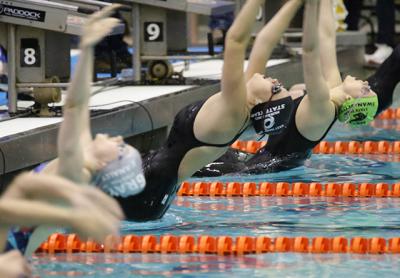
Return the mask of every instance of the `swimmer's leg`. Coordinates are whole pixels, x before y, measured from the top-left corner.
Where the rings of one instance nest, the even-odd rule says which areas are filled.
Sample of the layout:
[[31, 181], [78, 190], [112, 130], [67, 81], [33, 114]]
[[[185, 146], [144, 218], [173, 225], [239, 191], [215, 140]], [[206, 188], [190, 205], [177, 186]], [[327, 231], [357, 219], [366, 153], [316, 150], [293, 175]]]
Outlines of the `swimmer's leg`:
[[206, 165], [206, 166], [196, 172], [193, 176], [198, 177], [214, 177], [221, 176], [226, 174], [235, 173], [242, 171], [246, 167], [244, 162], [247, 158], [251, 156], [249, 153], [239, 151], [232, 148], [229, 148], [226, 153], [219, 158], [215, 161]]
[[378, 110], [377, 115], [387, 108], [392, 104], [394, 90], [396, 86], [400, 81], [400, 45], [398, 45], [393, 52], [384, 62], [377, 70], [374, 74], [367, 79], [370, 85], [372, 90], [377, 93], [379, 102]]

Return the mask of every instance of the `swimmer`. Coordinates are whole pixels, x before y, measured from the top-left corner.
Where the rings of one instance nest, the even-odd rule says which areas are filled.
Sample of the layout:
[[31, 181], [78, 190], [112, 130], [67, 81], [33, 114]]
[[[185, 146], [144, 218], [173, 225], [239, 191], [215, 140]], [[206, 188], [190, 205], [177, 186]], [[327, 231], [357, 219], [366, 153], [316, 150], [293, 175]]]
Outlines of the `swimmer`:
[[120, 5], [112, 5], [90, 16], [84, 28], [80, 43], [80, 55], [77, 67], [68, 90], [63, 110], [64, 119], [59, 130], [58, 141], [58, 158], [47, 164], [40, 171], [44, 173], [56, 173], [74, 182], [81, 184], [92, 184], [111, 196], [116, 197], [124, 197], [137, 194], [142, 191], [145, 186], [145, 181], [142, 169], [142, 161], [138, 151], [124, 142], [121, 136], [110, 136], [106, 134], [97, 134], [93, 139], [90, 130], [90, 121], [88, 104], [90, 95], [93, 72], [94, 47], [103, 37], [110, 33], [115, 26], [119, 23], [118, 19], [109, 17]]
[[[112, 197], [123, 197], [135, 195], [142, 191], [145, 185], [141, 158], [139, 152], [134, 148], [124, 143], [121, 136], [112, 137], [105, 134], [99, 134], [93, 139], [91, 134], [88, 104], [91, 90], [91, 81], [93, 73], [94, 46], [119, 23], [118, 19], [109, 17], [119, 5], [112, 5], [90, 16], [84, 26], [80, 44], [81, 51], [78, 64], [67, 93], [63, 109], [64, 120], [61, 124], [58, 136], [58, 158], [46, 164], [41, 165], [33, 172], [58, 175], [84, 187], [90, 184], [95, 186]], [[45, 226], [38, 226], [30, 238], [26, 253], [30, 254], [52, 233], [58, 231]], [[95, 230], [96, 225], [92, 225]]]
[[[379, 113], [391, 105], [395, 87], [400, 81], [400, 44], [393, 53], [367, 81], [362, 81], [348, 75], [343, 81], [339, 71], [336, 56], [336, 33], [331, 0], [321, 0], [320, 9], [319, 28], [315, 27], [310, 32], [310, 25], [304, 32], [304, 53], [303, 60], [305, 85], [294, 86], [288, 91], [294, 102], [294, 108], [289, 121], [285, 127], [285, 131], [280, 134], [269, 134], [267, 145], [253, 155], [231, 149], [215, 162], [208, 165], [196, 173], [196, 176], [218, 176], [229, 173], [258, 174], [280, 171], [302, 166], [305, 160], [310, 157], [312, 150], [325, 136], [337, 119], [352, 126], [356, 126], [368, 124]], [[259, 61], [258, 72], [263, 72], [263, 60], [252, 60], [253, 54], [250, 59], [250, 65]], [[261, 32], [266, 34], [276, 32], [268, 23]], [[268, 40], [256, 41], [255, 44], [259, 43], [263, 45], [267, 44]], [[257, 122], [262, 127], [257, 130], [263, 134], [262, 121]], [[360, 106], [364, 107], [361, 112], [357, 111]]]
[[142, 191], [145, 185], [145, 181], [142, 169], [142, 161], [138, 151], [124, 142], [121, 136], [111, 136], [104, 134], [99, 134], [93, 139], [90, 128], [90, 121], [88, 104], [91, 90], [91, 81], [93, 74], [94, 47], [100, 40], [110, 33], [115, 26], [120, 23], [118, 19], [109, 17], [120, 5], [112, 5], [90, 16], [84, 28], [80, 43], [81, 52], [76, 70], [68, 90], [63, 110], [64, 119], [61, 125], [58, 136], [58, 158], [44, 167], [43, 173], [56, 173], [77, 183], [84, 184], [92, 184], [98, 187], [113, 197], [123, 197], [137, 194]]
[[[179, 188], [180, 183], [191, 176], [204, 165], [213, 161], [224, 153], [227, 149], [241, 134], [250, 121], [251, 111], [254, 107], [262, 103], [271, 108], [280, 106], [287, 103], [287, 107], [282, 114], [286, 115], [290, 109], [291, 100], [285, 90], [280, 90], [280, 85], [275, 79], [267, 78], [255, 71], [248, 71], [245, 76], [243, 69], [247, 48], [251, 35], [253, 26], [260, 6], [264, 0], [247, 0], [226, 34], [225, 43], [224, 60], [221, 83], [222, 91], [205, 100], [194, 103], [182, 109], [176, 116], [166, 143], [159, 149], [147, 155], [143, 161], [146, 180], [146, 187], [143, 192], [135, 196], [124, 198], [117, 198], [128, 219], [139, 221], [146, 221], [161, 218], [165, 213], [174, 199]], [[291, 19], [304, 2], [300, 0], [289, 0], [282, 11], [282, 20], [276, 20], [272, 23], [277, 31], [268, 35], [268, 39], [272, 41], [271, 45], [278, 42], [282, 33], [287, 27]], [[262, 48], [263, 52], [272, 51], [272, 46], [265, 44]], [[283, 116], [281, 121], [287, 120]]]
[[[260, 7], [265, 0], [247, 0], [226, 35], [222, 84], [222, 91], [205, 100], [194, 103], [182, 109], [176, 116], [166, 143], [160, 148], [146, 155], [143, 160], [143, 164], [146, 186], [127, 187], [125, 191], [117, 189], [113, 180], [118, 178], [109, 174], [105, 175], [111, 183], [103, 186], [96, 184], [118, 201], [128, 220], [145, 221], [159, 219], [164, 215], [176, 195], [180, 182], [192, 176], [197, 170], [221, 156], [240, 135], [248, 124], [252, 108], [262, 102], [274, 107], [291, 101], [285, 90], [279, 90], [280, 85], [276, 80], [266, 79], [259, 73], [246, 77], [243, 71], [246, 49], [250, 39], [253, 25]], [[97, 174], [105, 165], [119, 156], [122, 138], [98, 135], [93, 141], [90, 136], [88, 102], [90, 94], [90, 85], [93, 69], [93, 48], [95, 43], [107, 33], [105, 29], [114, 24], [114, 19], [105, 19], [111, 13], [102, 11], [88, 23], [82, 38], [80, 60], [70, 88], [64, 110], [64, 118], [59, 137], [59, 159], [47, 165], [44, 171], [54, 171], [74, 181], [82, 179], [86, 182], [92, 182]], [[287, 28], [290, 20], [304, 2], [300, 0], [290, 0], [285, 7], [286, 20], [274, 22], [279, 34], [273, 34], [268, 38], [277, 42], [283, 30]], [[121, 180], [135, 182], [139, 185], [136, 177], [138, 174], [134, 166], [128, 177], [121, 174]], [[125, 146], [130, 152], [134, 152], [133, 148]], [[135, 159], [137, 155], [133, 155], [130, 160]], [[75, 170], [79, 164], [80, 171]]]
[[[31, 228], [38, 225], [55, 225], [61, 227], [71, 228], [83, 241], [89, 237], [101, 241], [108, 235], [119, 236], [119, 224], [123, 214], [117, 203], [113, 199], [94, 187], [85, 187], [77, 185], [63, 178], [52, 175], [40, 174], [29, 174], [25, 173], [18, 176], [7, 188], [0, 198], [0, 250], [8, 252], [0, 255], [0, 277], [28, 277], [31, 273], [30, 267], [20, 252], [23, 252], [31, 232]], [[12, 228], [16, 226], [21, 228]]]

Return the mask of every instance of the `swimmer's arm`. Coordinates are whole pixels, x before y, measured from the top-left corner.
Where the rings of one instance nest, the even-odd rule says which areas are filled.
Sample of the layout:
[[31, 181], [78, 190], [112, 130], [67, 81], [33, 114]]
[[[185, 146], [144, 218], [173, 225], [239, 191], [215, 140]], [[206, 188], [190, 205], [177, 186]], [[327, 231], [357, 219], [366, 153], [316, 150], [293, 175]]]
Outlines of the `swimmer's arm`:
[[333, 104], [330, 100], [330, 93], [328, 85], [323, 75], [319, 53], [318, 26], [319, 0], [306, 0], [306, 5], [303, 26], [303, 68], [304, 78], [307, 89], [307, 94], [301, 102], [295, 116], [296, 125], [300, 133], [306, 138], [314, 141], [319, 140], [333, 120], [335, 115], [335, 108]]
[[93, 47], [81, 47], [81, 52], [77, 67], [68, 90], [66, 101], [64, 107], [64, 120], [61, 125], [58, 136], [58, 155], [59, 159], [58, 166], [58, 174], [71, 180], [78, 183], [82, 183], [83, 179], [82, 170], [84, 166], [83, 147], [91, 142], [91, 137], [87, 138], [90, 133], [88, 104], [91, 87], [90, 83], [92, 79], [93, 63]]
[[73, 217], [69, 211], [65, 208], [59, 207], [39, 201], [31, 200], [1, 199], [0, 202], [0, 222], [2, 226], [17, 226], [32, 227], [32, 226], [45, 224], [60, 225], [70, 227], [71, 220]]
[[[71, 228], [75, 231], [85, 231], [87, 234], [88, 228], [82, 229], [82, 221], [87, 221], [88, 217], [81, 217], [86, 212], [73, 211], [67, 207], [62, 207], [44, 202], [33, 200], [25, 200], [5, 199], [0, 201], [0, 219], [1, 227], [3, 231], [13, 226], [28, 227], [37, 227], [30, 239], [25, 254], [26, 256], [30, 256], [40, 245], [46, 238], [52, 234], [60, 231], [60, 229], [55, 227]], [[3, 237], [1, 238], [0, 247], [4, 247], [5, 243]], [[101, 241], [104, 237], [102, 238], [96, 238]]]
[[329, 88], [323, 75], [320, 58], [320, 52], [318, 36], [318, 28], [319, 0], [306, 0], [306, 6], [303, 27], [303, 66], [304, 78], [308, 94], [308, 98], [314, 109], [324, 110], [330, 102]]
[[242, 108], [234, 104], [242, 104], [246, 103], [246, 94], [237, 92], [246, 92], [243, 70], [245, 56], [245, 52], [251, 35], [251, 31], [255, 21], [256, 16], [260, 6], [265, 0], [247, 0], [226, 35], [225, 42], [224, 63], [223, 67], [221, 84], [222, 88], [222, 96], [226, 103], [231, 104], [228, 108], [238, 109], [242, 110]]
[[337, 60], [336, 47], [336, 25], [333, 12], [333, 4], [332, 0], [321, 0], [320, 8], [319, 29], [320, 58], [321, 60], [323, 73], [326, 80], [330, 89], [338, 86], [342, 84], [342, 80], [339, 69]]
[[[117, 230], [119, 220], [123, 218], [123, 214], [116, 201], [96, 188], [87, 186], [83, 187], [75, 184], [66, 179], [53, 175], [24, 173], [20, 175], [14, 180], [3, 194], [0, 200], [0, 223], [7, 225], [21, 225], [25, 226], [36, 225], [42, 225], [36, 229], [30, 239], [26, 250], [26, 254], [30, 254], [35, 251], [42, 241], [46, 239], [49, 235], [58, 231], [54, 226], [70, 227], [82, 234], [100, 238]], [[15, 205], [18, 204], [17, 210], [12, 210], [13, 216], [3, 220], [1, 216], [8, 217], [11, 207], [6, 204], [10, 202]], [[16, 222], [9, 223], [10, 219]], [[92, 226], [97, 228], [93, 231]], [[20, 203], [24, 201], [29, 203]]]
[[93, 74], [94, 52], [94, 46], [104, 37], [111, 32], [114, 27], [119, 23], [118, 19], [108, 17], [120, 5], [112, 5], [90, 16], [84, 27], [83, 36], [81, 37], [80, 48], [81, 52], [77, 67], [68, 90], [66, 101], [64, 107], [64, 120], [61, 126], [58, 139], [58, 145], [59, 165], [58, 170], [60, 175], [70, 179], [75, 182], [80, 183], [84, 182], [84, 177], [83, 173], [84, 165], [83, 148], [91, 142], [92, 138], [90, 132], [90, 119], [88, 106], [91, 89], [91, 83]]
[[[73, 217], [67, 209], [38, 201], [26, 200], [21, 200], [2, 198], [0, 201], [0, 226], [1, 230], [0, 235], [0, 250], [4, 250], [8, 237], [8, 230], [15, 226], [32, 227], [39, 225], [58, 225], [66, 227], [73, 227]], [[34, 243], [30, 242], [28, 245], [32, 244], [33, 248], [31, 248], [30, 254], [36, 250], [44, 239], [46, 239], [52, 232], [52, 230], [46, 229], [46, 233], [41, 240]]]
[[45, 201], [65, 205], [74, 206], [87, 199], [95, 204], [100, 206], [109, 213], [119, 218], [123, 217], [123, 214], [119, 206], [114, 199], [110, 197], [101, 191], [94, 187], [82, 187], [64, 178], [55, 175], [41, 174], [23, 173], [14, 179], [2, 196], [2, 198], [15, 199], [25, 199]]
[[[64, 214], [67, 210], [61, 207], [57, 207], [47, 202], [64, 204], [71, 203], [73, 196], [77, 195], [76, 186], [68, 186], [72, 183], [67, 180], [53, 175], [25, 173], [14, 179], [2, 196], [0, 203], [7, 205], [4, 200], [11, 201], [14, 205], [23, 200], [25, 201], [24, 206], [29, 207], [29, 213], [38, 213], [34, 218], [32, 215], [24, 215], [30, 218], [29, 222], [24, 222], [24, 219], [20, 220], [22, 226], [27, 227], [30, 220], [31, 221], [37, 222], [31, 225], [42, 225], [35, 229], [29, 240], [26, 250], [26, 255], [30, 256], [48, 236], [59, 231], [59, 229], [51, 227], [58, 223], [62, 226], [68, 226], [67, 222], [64, 221], [65, 215], [60, 215], [56, 212], [56, 222], [50, 219], [50, 223], [41, 220], [40, 215], [41, 211], [36, 210], [37, 206], [35, 204], [40, 203], [43, 210], [43, 205], [46, 205], [48, 210], [53, 211], [54, 207], [57, 210], [63, 209], [60, 213]], [[6, 225], [2, 225], [2, 231], [6, 231], [10, 228]], [[6, 244], [2, 236], [0, 244]], [[0, 213], [6, 217], [4, 213], [0, 207]], [[18, 222], [10, 224], [12, 226], [18, 225]], [[24, 216], [23, 211], [20, 215]], [[68, 215], [72, 213], [67, 211]], [[43, 224], [52, 224], [50, 226]], [[41, 215], [45, 217], [47, 214]], [[0, 223], [4, 223], [1, 219]]]
[[250, 55], [249, 64], [246, 71], [246, 80], [249, 80], [255, 73], [266, 74], [266, 64], [270, 57], [274, 48], [275, 48], [281, 38], [283, 33], [288, 27], [291, 21], [300, 7], [301, 7], [304, 2], [303, 0], [289, 0], [278, 12], [263, 28], [258, 34], [255, 41]]

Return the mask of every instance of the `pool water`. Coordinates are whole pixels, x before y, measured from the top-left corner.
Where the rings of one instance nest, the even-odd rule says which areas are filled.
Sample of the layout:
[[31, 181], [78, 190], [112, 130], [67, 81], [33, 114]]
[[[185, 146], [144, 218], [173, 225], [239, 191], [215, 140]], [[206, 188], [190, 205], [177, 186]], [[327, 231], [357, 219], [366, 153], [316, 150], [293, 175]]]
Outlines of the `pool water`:
[[260, 255], [251, 255], [243, 257], [238, 257], [207, 255], [182, 255], [132, 254], [128, 255], [116, 254], [111, 255], [103, 254], [84, 255], [76, 254], [71, 255], [61, 254], [51, 258], [51, 265], [48, 257], [37, 257], [34, 262], [36, 266], [40, 264], [41, 272], [41, 277], [228, 277], [326, 277], [348, 277], [350, 272], [353, 277], [376, 277], [380, 274], [384, 277], [398, 277], [398, 267], [400, 260], [399, 255], [359, 255], [317, 254], [279, 253], [269, 253]]
[[[121, 230], [122, 234], [187, 235], [267, 236], [271, 237], [284, 236], [292, 237], [299, 236], [312, 237], [319, 236], [332, 237], [336, 236], [355, 237], [400, 237], [400, 198], [293, 197], [245, 197], [223, 198], [201, 197], [178, 197], [163, 220], [146, 223], [123, 223]], [[162, 277], [224, 277], [228, 276], [239, 277], [245, 276], [254, 277], [344, 277], [350, 274], [354, 277], [398, 277], [400, 273], [400, 255], [311, 254], [287, 253], [270, 253], [259, 255], [249, 255], [241, 257], [208, 255], [112, 254], [60, 254], [52, 255], [40, 254], [32, 258], [35, 273], [41, 277]], [[209, 178], [202, 180], [237, 181], [282, 181], [293, 182], [297, 181], [373, 183], [381, 182], [394, 183], [400, 181], [400, 162], [400, 155], [313, 155], [303, 166], [289, 171], [257, 176], [238, 176], [232, 175], [213, 179]], [[349, 129], [340, 124], [336, 124], [326, 140], [398, 140], [400, 121], [377, 121], [375, 127], [365, 127], [361, 129]]]

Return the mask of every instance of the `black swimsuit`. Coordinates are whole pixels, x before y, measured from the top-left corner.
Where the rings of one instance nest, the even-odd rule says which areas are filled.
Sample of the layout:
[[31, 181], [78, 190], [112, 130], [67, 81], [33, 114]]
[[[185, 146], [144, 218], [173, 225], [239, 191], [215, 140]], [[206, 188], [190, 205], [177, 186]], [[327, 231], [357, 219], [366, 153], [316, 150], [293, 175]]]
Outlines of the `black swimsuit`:
[[185, 155], [192, 149], [203, 146], [220, 147], [225, 147], [231, 145], [240, 136], [243, 131], [239, 132], [231, 141], [224, 144], [211, 144], [202, 142], [195, 138], [193, 127], [195, 119], [199, 111], [205, 102], [205, 99], [183, 108], [176, 116], [167, 141], [161, 148], [147, 155], [143, 160], [143, 164], [146, 181], [146, 186], [143, 192], [137, 195], [125, 198], [116, 198], [123, 210], [128, 220], [139, 221], [145, 221], [159, 219], [164, 215], [174, 198], [179, 187], [177, 183], [178, 177], [178, 170], [181, 162]]
[[[204, 101], [189, 106], [184, 109], [176, 116], [175, 121], [167, 142], [164, 146], [155, 152], [151, 153], [144, 158], [144, 167], [147, 185], [144, 191], [138, 195], [126, 198], [118, 199], [128, 219], [139, 221], [158, 219], [165, 213], [175, 196], [177, 189], [177, 174], [180, 163], [186, 153], [191, 149], [202, 146], [215, 146], [224, 147], [231, 144], [239, 135], [227, 144], [219, 145], [208, 144], [198, 141], [193, 134], [193, 128], [194, 120]], [[300, 166], [311, 153], [313, 147], [317, 145], [323, 138], [317, 141], [309, 141], [299, 133], [295, 124], [294, 116], [286, 133], [269, 137], [269, 143], [248, 161], [242, 157], [247, 155], [231, 149], [219, 159], [220, 163], [211, 163], [211, 167], [202, 169], [196, 175], [205, 176], [216, 176], [232, 172], [263, 173], [288, 169]], [[379, 101], [379, 112], [391, 105], [395, 86], [400, 80], [400, 46], [398, 46], [392, 54], [368, 80], [372, 90], [377, 93]], [[296, 110], [302, 98], [295, 100]]]
[[285, 170], [301, 166], [306, 159], [310, 157], [312, 150], [326, 135], [333, 125], [336, 119], [336, 114], [335, 118], [327, 129], [324, 135], [317, 141], [311, 141], [304, 137], [298, 130], [295, 121], [295, 116], [298, 108], [304, 95], [294, 100], [294, 110], [286, 131], [280, 134], [269, 136], [267, 145], [262, 148], [248, 160], [242, 159], [245, 155], [241, 152], [230, 148], [221, 158], [196, 172], [195, 176], [218, 176], [229, 173], [238, 172], [248, 174], [261, 174]]
[[335, 113], [335, 117], [323, 135], [319, 140], [312, 141], [304, 137], [299, 131], [296, 125], [295, 118], [299, 106], [305, 95], [294, 100], [295, 108], [293, 115], [289, 122], [287, 130], [281, 134], [269, 136], [268, 143], [246, 162], [246, 167], [241, 172], [252, 174], [262, 174], [268, 172], [273, 172], [285, 170], [297, 167], [303, 165], [304, 160], [310, 157], [314, 147], [320, 143], [332, 127], [335, 121], [336, 121], [337, 113]]
[[[195, 175], [200, 177], [211, 176], [219, 176], [224, 174], [241, 172], [242, 173], [261, 174], [265, 173], [291, 169], [303, 165], [303, 161], [309, 157], [313, 149], [325, 136], [332, 126], [333, 122], [324, 135], [317, 141], [311, 141], [303, 137], [299, 132], [295, 124], [295, 118], [294, 115], [289, 127], [285, 133], [268, 137], [268, 144], [252, 157], [247, 160], [248, 154], [230, 148], [222, 157], [198, 171]], [[377, 94], [379, 103], [377, 115], [389, 107], [392, 103], [395, 88], [400, 81], [400, 45], [398, 45], [393, 52], [377, 70], [376, 72], [367, 79], [372, 90]], [[296, 112], [302, 97], [295, 100], [295, 105]]]

